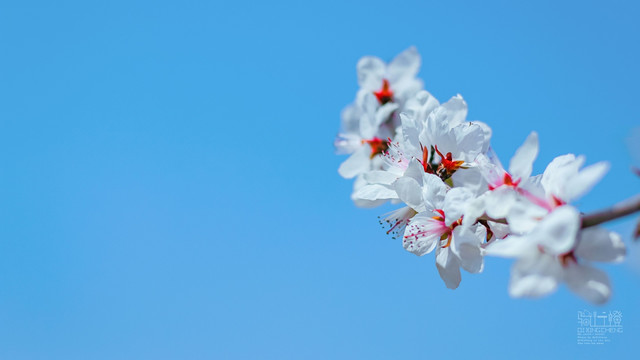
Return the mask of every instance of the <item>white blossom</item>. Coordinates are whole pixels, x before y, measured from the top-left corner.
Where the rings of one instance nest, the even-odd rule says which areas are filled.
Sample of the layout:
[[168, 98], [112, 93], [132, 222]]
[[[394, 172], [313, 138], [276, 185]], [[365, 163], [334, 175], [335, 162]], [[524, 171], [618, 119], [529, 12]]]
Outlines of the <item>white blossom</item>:
[[518, 258], [512, 269], [509, 291], [510, 295], [516, 297], [538, 297], [546, 295], [554, 291], [564, 281], [572, 291], [589, 301], [598, 304], [606, 302], [612, 293], [608, 276], [602, 271], [590, 265], [589, 261], [619, 262], [624, 259], [625, 247], [618, 234], [596, 227], [580, 230], [580, 213], [574, 208], [565, 204], [555, 209], [537, 224], [531, 232], [520, 236], [512, 235], [502, 240], [497, 240], [489, 244], [485, 250], [488, 255]]
[[456, 289], [461, 281], [461, 268], [471, 273], [483, 272], [485, 255], [515, 258], [508, 292], [514, 297], [537, 297], [550, 294], [563, 282], [575, 293], [592, 303], [604, 303], [611, 296], [611, 286], [606, 273], [592, 266], [591, 262], [621, 262], [625, 255], [625, 246], [618, 235], [597, 226], [593, 220], [583, 229], [582, 215], [570, 204], [588, 192], [609, 170], [606, 161], [582, 168], [585, 157], [569, 154], [557, 157], [548, 165], [543, 174], [533, 175], [533, 163], [539, 152], [538, 133], [532, 132], [511, 158], [508, 169], [504, 168], [490, 145], [493, 130], [483, 122], [467, 120], [468, 106], [460, 94], [442, 104], [422, 87], [422, 81], [416, 78], [421, 58], [412, 46], [387, 64], [373, 56], [363, 57], [357, 64], [359, 89], [354, 102], [343, 109], [341, 130], [335, 141], [336, 152], [350, 155], [337, 169], [342, 177], [355, 178], [351, 198], [358, 207], [373, 207], [388, 202], [400, 205], [379, 220], [388, 226], [387, 234], [402, 238], [403, 248], [420, 257], [435, 251], [436, 267], [447, 288]]

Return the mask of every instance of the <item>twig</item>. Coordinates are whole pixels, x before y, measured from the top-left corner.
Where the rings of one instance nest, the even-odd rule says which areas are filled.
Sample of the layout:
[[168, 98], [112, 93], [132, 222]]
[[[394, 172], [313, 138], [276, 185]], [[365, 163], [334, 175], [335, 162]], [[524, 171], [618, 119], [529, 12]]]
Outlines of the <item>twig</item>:
[[636, 196], [619, 203], [611, 207], [611, 208], [584, 215], [582, 219], [582, 228], [585, 228], [598, 225], [602, 223], [623, 217], [631, 214], [640, 211], [640, 195]]
[[497, 219], [492, 218], [485, 214], [479, 218], [478, 217], [478, 221], [483, 221], [481, 220], [488, 221], [508, 225], [508, 224], [507, 220], [503, 218]]
[[[602, 223], [620, 218], [640, 211], [640, 194], [634, 197], [621, 202], [615, 205], [610, 208], [587, 214], [582, 217], [582, 228], [586, 228], [598, 225]], [[485, 214], [477, 220], [484, 220], [504, 224], [509, 224], [505, 218], [497, 219], [491, 218]]]

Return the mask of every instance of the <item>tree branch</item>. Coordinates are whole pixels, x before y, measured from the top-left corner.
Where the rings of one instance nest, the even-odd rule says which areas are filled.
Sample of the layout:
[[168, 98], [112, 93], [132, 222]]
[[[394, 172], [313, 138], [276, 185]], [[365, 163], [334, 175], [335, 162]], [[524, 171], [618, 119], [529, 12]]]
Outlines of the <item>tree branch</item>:
[[479, 218], [478, 217], [478, 221], [483, 221], [481, 220], [488, 221], [508, 225], [508, 224], [507, 220], [503, 218], [497, 219], [492, 218], [485, 214]]
[[607, 209], [584, 215], [582, 219], [582, 228], [585, 228], [598, 225], [602, 223], [626, 216], [636, 212], [640, 211], [640, 194], [634, 197], [621, 202]]
[[[609, 208], [592, 213], [583, 215], [581, 228], [586, 228], [598, 225], [602, 223], [617, 219], [640, 211], [640, 195], [639, 195], [623, 201]], [[508, 224], [505, 218], [497, 219], [493, 219], [485, 214], [477, 220], [484, 220], [504, 224]]]

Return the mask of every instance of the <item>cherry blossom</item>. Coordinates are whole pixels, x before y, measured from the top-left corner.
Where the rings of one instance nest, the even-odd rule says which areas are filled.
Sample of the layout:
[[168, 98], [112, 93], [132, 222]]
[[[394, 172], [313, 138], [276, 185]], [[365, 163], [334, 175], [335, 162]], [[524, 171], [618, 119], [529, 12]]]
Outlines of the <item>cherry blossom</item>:
[[[513, 207], [519, 205], [524, 202], [526, 207], [530, 201], [538, 205], [542, 204], [547, 207], [545, 202], [532, 194], [532, 191], [538, 193], [540, 178], [530, 177], [535, 159], [538, 153], [538, 137], [536, 132], [532, 132], [517, 150], [510, 162], [509, 171], [505, 170], [497, 158], [491, 160], [483, 154], [475, 160], [480, 171], [488, 186], [487, 191], [470, 203], [467, 207], [465, 214], [465, 224], [471, 224], [484, 214], [492, 218], [498, 219], [503, 218], [509, 219]], [[534, 216], [543, 214], [534, 213]]]
[[513, 297], [538, 297], [546, 295], [554, 291], [564, 281], [572, 291], [589, 301], [598, 304], [606, 302], [611, 294], [611, 287], [607, 275], [602, 271], [590, 265], [588, 261], [619, 262], [624, 259], [625, 247], [618, 234], [596, 227], [580, 230], [580, 213], [574, 208], [566, 204], [553, 210], [550, 214], [540, 221], [532, 231], [525, 235], [518, 236], [512, 235], [502, 240], [497, 240], [489, 244], [485, 250], [487, 255], [518, 258], [512, 269], [509, 292]]
[[389, 114], [395, 110], [397, 106], [393, 104], [388, 104], [380, 108], [376, 107], [374, 95], [366, 95], [364, 102], [364, 107], [360, 108], [356, 106], [349, 107], [343, 111], [343, 127], [344, 131], [339, 134], [334, 144], [339, 153], [347, 153], [351, 154], [349, 158], [343, 162], [338, 170], [341, 176], [348, 178], [352, 178], [369, 170], [375, 165], [374, 160], [387, 149], [387, 139], [391, 134], [389, 130], [382, 126]]
[[461, 268], [470, 273], [481, 273], [485, 265], [484, 256], [515, 257], [508, 293], [514, 297], [539, 297], [552, 293], [561, 283], [586, 300], [600, 305], [611, 297], [611, 285], [607, 275], [591, 262], [621, 262], [625, 256], [625, 246], [619, 235], [596, 225], [640, 210], [640, 196], [626, 204], [584, 216], [571, 204], [589, 192], [608, 171], [609, 164], [603, 161], [583, 168], [585, 157], [569, 154], [555, 157], [542, 174], [533, 175], [533, 163], [539, 152], [538, 134], [533, 131], [516, 151], [505, 170], [491, 146], [492, 130], [485, 122], [467, 120], [468, 106], [460, 94], [442, 103], [422, 87], [422, 81], [416, 78], [421, 58], [412, 46], [387, 64], [373, 56], [364, 57], [357, 64], [359, 90], [355, 101], [343, 110], [341, 130], [334, 143], [338, 153], [351, 155], [339, 166], [338, 173], [345, 178], [355, 178], [351, 198], [358, 207], [373, 207], [388, 203], [398, 207], [380, 218], [392, 238], [401, 238], [403, 248], [420, 257], [435, 251], [436, 267], [447, 288], [456, 289], [461, 281]]
[[374, 56], [366, 56], [359, 60], [357, 66], [358, 84], [361, 86], [356, 98], [356, 102], [360, 102], [366, 94], [374, 94], [379, 104], [383, 105], [392, 101], [402, 107], [407, 100], [415, 95], [423, 86], [422, 80], [416, 78], [421, 62], [421, 58], [415, 47], [410, 47], [398, 55], [388, 64], [379, 58]]
[[407, 177], [401, 179], [396, 182], [397, 191], [401, 199], [417, 212], [406, 228], [403, 240], [403, 245], [405, 249], [417, 255], [421, 256], [431, 252], [436, 248], [436, 265], [441, 277], [448, 288], [456, 289], [460, 282], [460, 267], [471, 273], [481, 272], [483, 267], [483, 259], [480, 246], [486, 235], [486, 230], [481, 226], [461, 227], [464, 202], [473, 197], [472, 193], [464, 188], [455, 188], [451, 189], [438, 177], [432, 174], [424, 174], [423, 186], [421, 191], [418, 183], [414, 179]]

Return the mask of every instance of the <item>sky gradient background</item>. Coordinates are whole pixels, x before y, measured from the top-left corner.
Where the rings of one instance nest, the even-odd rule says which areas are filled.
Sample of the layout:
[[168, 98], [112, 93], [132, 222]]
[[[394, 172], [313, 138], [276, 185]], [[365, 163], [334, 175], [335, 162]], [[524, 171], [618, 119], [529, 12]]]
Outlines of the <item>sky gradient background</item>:
[[[424, 57], [420, 75], [429, 91], [441, 101], [462, 93], [470, 107], [469, 119], [482, 120], [494, 128], [493, 147], [505, 163], [532, 129], [539, 132], [541, 149], [533, 171], [539, 174], [553, 157], [570, 152], [587, 155], [587, 163], [611, 160], [610, 174], [577, 205], [585, 212], [607, 206], [639, 192], [640, 180], [628, 171], [633, 160], [625, 140], [640, 123], [640, 41], [640, 7], [634, 1], [539, 2], [516, 5], [509, 1], [342, 2], [329, 0], [313, 4], [298, 2], [112, 1], [107, 3], [7, 1], [0, 3], [0, 359], [280, 359], [523, 358], [630, 359], [640, 337], [640, 249], [632, 244], [627, 264], [606, 267], [614, 286], [614, 296], [606, 306], [593, 307], [564, 289], [542, 300], [513, 300], [507, 294], [510, 260], [488, 258], [483, 275], [464, 274], [459, 290], [447, 290], [439, 278], [431, 254], [419, 259], [378, 228], [377, 216], [393, 208], [357, 209], [350, 201], [351, 182], [338, 177], [337, 167], [345, 158], [334, 155], [332, 146], [342, 108], [353, 100], [357, 88], [355, 64], [362, 55], [376, 55], [387, 60], [414, 44]], [[624, 331], [605, 345], [576, 346], [577, 310], [622, 311]], [[634, 218], [609, 225], [629, 235]]]

